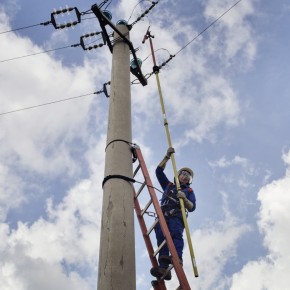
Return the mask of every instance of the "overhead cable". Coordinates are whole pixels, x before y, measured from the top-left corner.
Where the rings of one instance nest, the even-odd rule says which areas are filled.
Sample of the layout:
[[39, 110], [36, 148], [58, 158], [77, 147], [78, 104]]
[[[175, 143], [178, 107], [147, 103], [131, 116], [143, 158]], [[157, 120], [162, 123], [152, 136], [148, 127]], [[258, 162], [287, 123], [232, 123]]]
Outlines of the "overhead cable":
[[99, 94], [103, 92], [103, 90], [99, 91], [92, 93], [85, 94], [73, 97], [62, 99], [45, 103], [40, 104], [32, 106], [22, 108], [5, 112], [1, 113], [0, 112], [0, 116], [9, 114], [21, 111], [32, 109], [40, 107], [49, 105], [66, 101], [71, 100], [88, 96], [96, 94]]
[[224, 12], [217, 18], [212, 22], [205, 28], [200, 32], [191, 40], [178, 51], [174, 54], [176, 55], [180, 53], [183, 50], [190, 44], [205, 32], [217, 22], [226, 14], [231, 10], [238, 4], [243, 0], [239, 0], [228, 9]]
[[45, 53], [47, 53], [55, 51], [64, 49], [72, 47], [76, 47], [80, 45], [81, 44], [73, 44], [75, 45], [71, 45], [58, 48], [48, 50], [44, 51], [31, 54], [27, 55], [20, 56], [8, 59], [0, 60], [0, 63], [7, 62], [19, 59], [33, 56]]
[[41, 25], [43, 25], [43, 23], [39, 23], [41, 24], [36, 24], [23, 27], [13, 29], [1, 32], [0, 33], [1, 34], [9, 33], [12, 32], [20, 30], [22, 30], [34, 27]]
[[[170, 57], [165, 61], [158, 66], [156, 67], [159, 69], [160, 69], [166, 65], [172, 60], [172, 58], [176, 56], [177, 55], [189, 45], [199, 37], [217, 22], [225, 15], [231, 10], [238, 4], [243, 0], [239, 0], [224, 12], [217, 18], [207, 26], [200, 32], [191, 40], [180, 49], [173, 55], [170, 54]], [[154, 71], [152, 71], [152, 72], [145, 75], [145, 76], [148, 80], [154, 73]], [[131, 83], [135, 84], [139, 84], [138, 79], [136, 79]], [[144, 61], [148, 58], [147, 56]]]
[[[169, 61], [183, 50], [190, 44], [205, 32], [224, 16], [226, 14], [238, 4], [243, 0], [239, 0], [212, 22], [200, 32], [191, 40], [179, 50], [177, 51], [175, 55], [170, 55], [170, 57], [160, 65], [157, 67], [160, 69], [166, 65]], [[103, 90], [97, 92], [84, 95], [82, 95], [75, 97], [68, 98], [66, 99], [58, 100], [51, 102], [23, 108], [6, 112], [0, 113], [0, 116], [12, 113], [30, 109], [48, 105], [69, 100], [83, 97], [89, 95], [98, 94], [104, 92], [107, 97], [108, 97], [107, 91], [103, 89]], [[145, 74], [145, 77], [147, 80], [155, 73], [153, 72]], [[140, 84], [139, 79], [134, 79], [136, 80], [131, 81], [131, 85], [136, 84]], [[111, 82], [106, 82], [108, 83], [104, 84], [105, 89], [105, 85], [110, 83]], [[46, 52], [39, 52], [41, 53], [37, 53], [37, 54], [44, 53]], [[0, 62], [9, 61], [7, 60], [3, 60], [5, 61], [0, 61]], [[65, 48], [70, 47], [72, 46], [66, 46], [68, 47], [63, 47]], [[102, 2], [105, 4], [107, 1]], [[60, 48], [58, 49], [62, 49], [64, 48]], [[25, 57], [27, 56], [22, 56]], [[17, 57], [20, 58], [22, 57]]]

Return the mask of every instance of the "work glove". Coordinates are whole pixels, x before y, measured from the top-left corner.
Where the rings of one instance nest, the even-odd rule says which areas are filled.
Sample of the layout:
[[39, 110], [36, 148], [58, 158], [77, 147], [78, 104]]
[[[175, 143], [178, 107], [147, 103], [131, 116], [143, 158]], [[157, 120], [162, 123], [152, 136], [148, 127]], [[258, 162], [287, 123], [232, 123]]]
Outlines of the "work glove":
[[191, 210], [192, 210], [194, 205], [193, 204], [191, 201], [186, 198], [186, 194], [184, 192], [180, 191], [178, 191], [177, 196], [179, 198], [183, 199], [184, 205], [186, 209]]
[[175, 149], [173, 147], [169, 147], [167, 150], [166, 156], [169, 160], [171, 156], [174, 152], [175, 154]]
[[164, 170], [166, 166], [167, 161], [170, 159], [171, 154], [172, 154], [175, 152], [174, 148], [170, 147], [167, 150], [167, 152], [165, 156], [159, 164], [158, 166], [162, 168]]
[[186, 199], [186, 194], [182, 191], [178, 191], [177, 196], [179, 198]]

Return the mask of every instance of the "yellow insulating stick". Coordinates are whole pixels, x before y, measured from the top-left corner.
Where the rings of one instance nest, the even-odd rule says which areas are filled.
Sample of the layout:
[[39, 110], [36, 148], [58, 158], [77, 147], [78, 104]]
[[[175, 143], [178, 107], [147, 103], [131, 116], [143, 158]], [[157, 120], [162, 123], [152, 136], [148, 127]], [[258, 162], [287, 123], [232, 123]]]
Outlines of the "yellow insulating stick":
[[[193, 269], [195, 277], [199, 277], [193, 248], [189, 229], [183, 200], [182, 198], [179, 198], [181, 210], [182, 212], [182, 216], [185, 228], [188, 244], [190, 252]], [[166, 133], [169, 148], [170, 147], [172, 147], [171, 139], [167, 120], [166, 115], [164, 103], [159, 78], [158, 71], [155, 72], [155, 73], [158, 89], [162, 111]], [[171, 154], [171, 159], [174, 172], [175, 182], [176, 180], [176, 186], [178, 191], [181, 189], [180, 184], [177, 173], [176, 163], [175, 161], [174, 154]]]

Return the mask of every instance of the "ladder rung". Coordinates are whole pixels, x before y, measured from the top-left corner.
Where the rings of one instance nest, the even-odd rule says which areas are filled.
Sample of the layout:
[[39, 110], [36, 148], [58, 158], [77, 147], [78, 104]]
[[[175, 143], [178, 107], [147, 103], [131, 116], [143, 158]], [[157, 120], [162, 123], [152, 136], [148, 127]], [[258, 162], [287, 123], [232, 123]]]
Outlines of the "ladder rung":
[[139, 189], [136, 195], [137, 198], [141, 192], [144, 188], [146, 184], [145, 180], [144, 182]]
[[156, 219], [155, 221], [149, 229], [146, 234], [148, 237], [152, 231], [158, 223], [159, 221], [159, 219]]
[[149, 208], [152, 203], [152, 200], [150, 200], [147, 204], [143, 210], [142, 210], [140, 215], [143, 216], [146, 212], [148, 208]]
[[135, 176], [139, 170], [141, 166], [141, 164], [139, 164], [136, 168], [134, 172], [133, 177], [135, 177]]
[[164, 240], [161, 244], [153, 254], [154, 257], [156, 257], [156, 256], [166, 243], [166, 242], [165, 238]]

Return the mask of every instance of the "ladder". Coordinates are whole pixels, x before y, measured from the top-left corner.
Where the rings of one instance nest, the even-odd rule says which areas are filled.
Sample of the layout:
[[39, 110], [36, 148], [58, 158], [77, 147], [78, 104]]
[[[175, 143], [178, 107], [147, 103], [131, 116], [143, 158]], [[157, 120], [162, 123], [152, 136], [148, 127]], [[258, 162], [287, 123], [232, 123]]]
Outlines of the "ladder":
[[[165, 283], [164, 278], [172, 269], [174, 269], [180, 284], [176, 290], [191, 290], [189, 283], [184, 272], [174, 245], [158, 200], [152, 183], [144, 160], [139, 146], [133, 145], [131, 148], [133, 155], [139, 163], [134, 172], [133, 179], [141, 168], [141, 170], [144, 177], [144, 181], [136, 193], [134, 189], [134, 205], [136, 213], [148, 253], [151, 261], [152, 267], [157, 267], [158, 263], [156, 257], [164, 245], [167, 245], [171, 258], [171, 263], [162, 277], [152, 281], [151, 284], [155, 290], [167, 290]], [[151, 233], [159, 221], [162, 232], [165, 238], [164, 242], [154, 251], [150, 237]], [[149, 193], [150, 199], [142, 210], [139, 202], [140, 194], [146, 186]], [[152, 216], [152, 212], [147, 209], [151, 208], [154, 210], [153, 215], [157, 217], [148, 230], [144, 217], [146, 213]]]

